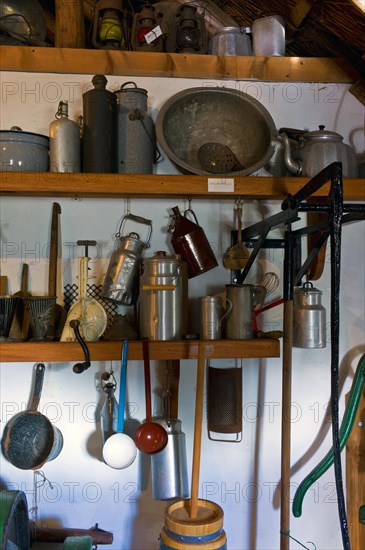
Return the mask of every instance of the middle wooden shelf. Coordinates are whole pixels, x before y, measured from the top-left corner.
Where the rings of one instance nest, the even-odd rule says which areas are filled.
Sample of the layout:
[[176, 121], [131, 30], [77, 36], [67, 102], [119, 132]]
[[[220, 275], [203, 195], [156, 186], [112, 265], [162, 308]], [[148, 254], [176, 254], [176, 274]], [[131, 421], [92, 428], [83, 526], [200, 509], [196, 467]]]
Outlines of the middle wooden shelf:
[[[84, 360], [83, 350], [78, 343], [65, 343], [40, 341], [36, 342], [9, 342], [0, 342], [0, 362], [67, 362]], [[259, 358], [280, 357], [280, 344], [278, 340], [265, 338], [242, 340], [213, 340], [205, 341], [207, 359], [212, 358], [220, 359], [229, 358]], [[150, 360], [162, 360], [197, 359], [199, 340], [177, 340], [175, 341], [150, 341]], [[122, 341], [101, 341], [97, 342], [87, 342], [91, 361], [120, 360], [121, 356]], [[142, 345], [141, 341], [129, 341], [129, 360], [143, 360]]]

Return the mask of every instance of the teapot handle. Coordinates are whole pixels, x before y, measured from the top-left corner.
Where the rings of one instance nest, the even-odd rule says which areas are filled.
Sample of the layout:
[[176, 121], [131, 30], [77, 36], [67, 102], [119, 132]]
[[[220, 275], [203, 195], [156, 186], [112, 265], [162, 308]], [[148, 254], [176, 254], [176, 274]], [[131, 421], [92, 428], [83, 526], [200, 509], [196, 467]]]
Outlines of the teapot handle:
[[279, 134], [284, 133], [291, 139], [293, 139], [297, 141], [300, 141], [305, 134], [309, 132], [305, 130], [304, 130], [289, 128], [284, 127], [279, 129]]
[[118, 232], [116, 234], [116, 238], [119, 238], [121, 236], [125, 222], [128, 220], [130, 220], [134, 221], [138, 223], [144, 224], [149, 226], [149, 230], [146, 242], [144, 243], [145, 248], [149, 248], [150, 246], [150, 241], [152, 233], [152, 220], [147, 219], [141, 216], [138, 216], [131, 213], [127, 213], [122, 219], [119, 228]]

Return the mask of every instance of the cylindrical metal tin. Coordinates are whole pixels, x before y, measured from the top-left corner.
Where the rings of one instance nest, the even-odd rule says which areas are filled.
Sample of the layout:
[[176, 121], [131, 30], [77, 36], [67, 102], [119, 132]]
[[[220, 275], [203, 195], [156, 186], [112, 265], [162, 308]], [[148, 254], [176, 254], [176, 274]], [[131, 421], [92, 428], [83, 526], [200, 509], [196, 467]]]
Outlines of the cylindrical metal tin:
[[83, 94], [83, 123], [82, 156], [83, 172], [100, 173], [112, 173], [116, 171], [115, 157], [116, 111], [116, 95], [106, 89], [107, 80], [104, 75], [95, 75], [91, 81], [94, 85], [94, 89], [88, 91]]
[[167, 445], [162, 451], [151, 456], [152, 497], [156, 500], [166, 500], [176, 498], [187, 498], [189, 495], [185, 435], [181, 429], [181, 421], [178, 419], [166, 419], [154, 418], [153, 420], [164, 427], [168, 436], [168, 441]]
[[166, 256], [165, 252], [158, 252], [156, 256], [143, 260], [143, 272], [140, 278], [140, 295], [139, 306], [140, 334], [141, 338], [146, 337], [152, 340], [168, 340], [181, 339], [186, 332], [187, 283], [186, 285], [187, 273], [180, 258], [175, 256], [171, 257]]
[[276, 15], [256, 19], [252, 24], [253, 44], [253, 54], [256, 56], [285, 56], [285, 23], [283, 17]]
[[255, 285], [247, 284], [238, 285], [234, 284], [230, 284], [225, 286], [227, 297], [232, 303], [232, 311], [227, 321], [226, 332], [227, 339], [248, 339], [253, 338], [253, 311], [254, 307]]
[[[154, 126], [152, 120], [147, 113], [147, 90], [138, 88], [134, 82], [126, 82], [115, 94], [117, 101], [117, 127], [116, 131], [117, 151], [117, 173], [124, 173], [135, 174], [137, 173], [148, 174], [152, 173], [155, 147], [155, 143]], [[134, 87], [125, 87], [132, 83]]]
[[210, 53], [213, 55], [236, 56], [252, 56], [252, 48], [250, 38], [248, 34], [248, 30], [244, 27], [224, 27], [216, 32], [216, 34], [210, 39]]
[[64, 101], [60, 101], [56, 115], [56, 120], [52, 121], [49, 126], [49, 136], [50, 172], [65, 172], [69, 173], [81, 171], [80, 146], [80, 130], [79, 125], [75, 122], [68, 119], [68, 103]]
[[312, 283], [305, 283], [302, 287], [294, 289], [293, 332], [293, 346], [299, 348], [307, 348], [311, 349], [324, 348], [326, 345], [326, 311], [324, 307], [321, 303], [322, 292], [313, 287]]

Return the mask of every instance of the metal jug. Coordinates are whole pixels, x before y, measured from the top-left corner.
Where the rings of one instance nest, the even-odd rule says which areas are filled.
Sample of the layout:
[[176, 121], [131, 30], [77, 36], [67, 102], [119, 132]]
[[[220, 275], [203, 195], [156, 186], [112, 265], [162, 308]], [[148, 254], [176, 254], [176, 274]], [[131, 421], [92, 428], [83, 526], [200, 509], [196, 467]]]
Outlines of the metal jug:
[[210, 53], [213, 55], [236, 56], [252, 56], [252, 49], [250, 37], [247, 35], [252, 30], [247, 27], [231, 27], [224, 27], [217, 31], [212, 37], [210, 41]]
[[168, 436], [168, 442], [165, 448], [161, 451], [152, 455], [151, 460], [152, 495], [154, 500], [165, 500], [175, 498], [187, 498], [189, 495], [185, 435], [181, 428], [181, 421], [178, 419], [173, 419], [153, 418], [154, 422], [157, 422], [165, 428]]
[[220, 339], [222, 336], [222, 322], [230, 313], [232, 309], [232, 303], [230, 300], [226, 299], [228, 305], [227, 309], [224, 309], [223, 300], [221, 296], [215, 295], [217, 296], [207, 296], [201, 298], [201, 327], [200, 338], [204, 340], [209, 340]]
[[[117, 173], [140, 174], [151, 174], [153, 171], [153, 165], [155, 149], [155, 145], [154, 126], [152, 120], [147, 113], [147, 90], [138, 87], [134, 82], [126, 82], [115, 93], [117, 100]], [[134, 87], [127, 87], [131, 85]]]
[[232, 305], [232, 310], [228, 318], [226, 328], [226, 339], [249, 339], [253, 338], [253, 323], [254, 307], [256, 302], [262, 299], [261, 293], [263, 288], [262, 286], [250, 284], [228, 284], [226, 287], [226, 293], [227, 299], [231, 301]]
[[293, 347], [314, 349], [326, 347], [326, 311], [321, 302], [322, 292], [316, 288], [314, 288], [312, 283], [306, 282], [300, 287], [294, 289], [293, 329]]
[[[171, 244], [176, 254], [180, 254], [182, 259], [188, 264], [188, 277], [192, 278], [216, 267], [218, 263], [202, 227], [200, 227], [194, 212], [190, 208], [186, 210], [182, 216], [177, 206], [172, 208], [174, 215], [168, 231], [172, 232]], [[188, 212], [193, 216], [195, 223], [187, 218]]]
[[[281, 128], [279, 131], [280, 138], [284, 145], [284, 160], [287, 168], [292, 175], [313, 177], [328, 165], [334, 162], [342, 162], [342, 169], [343, 177], [354, 178], [358, 177], [358, 172], [355, 152], [350, 146], [343, 143], [343, 137], [338, 133], [324, 130], [324, 126], [320, 125], [318, 130], [310, 132], [302, 130], [287, 128]], [[291, 150], [291, 145], [290, 140], [298, 143]]]
[[168, 257], [164, 251], [159, 251], [156, 255], [143, 261], [140, 283], [139, 317], [140, 321], [140, 337], [152, 340], [169, 340], [180, 339], [187, 333], [187, 304], [188, 300], [187, 281], [187, 265], [179, 256]]
[[[136, 303], [139, 291], [139, 279], [144, 250], [150, 246], [150, 240], [152, 232], [152, 221], [129, 213], [122, 220], [116, 237], [118, 240], [118, 246], [112, 253], [103, 285], [101, 296], [119, 304], [126, 305], [131, 305]], [[141, 241], [137, 233], [132, 232], [125, 236], [121, 236], [124, 224], [128, 219], [149, 226], [149, 231], [146, 242]]]

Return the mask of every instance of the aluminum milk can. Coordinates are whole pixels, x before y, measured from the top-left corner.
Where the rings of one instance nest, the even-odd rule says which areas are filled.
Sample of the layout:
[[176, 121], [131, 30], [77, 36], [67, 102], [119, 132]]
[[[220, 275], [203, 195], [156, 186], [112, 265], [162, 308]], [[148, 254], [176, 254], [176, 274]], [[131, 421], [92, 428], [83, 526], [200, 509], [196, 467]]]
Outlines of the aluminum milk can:
[[293, 329], [293, 346], [299, 348], [305, 348], [314, 349], [326, 347], [326, 311], [321, 302], [322, 292], [314, 287], [312, 283], [308, 282], [301, 287], [294, 289]]
[[187, 331], [187, 265], [177, 256], [168, 257], [164, 251], [160, 251], [153, 257], [144, 260], [140, 280], [139, 320], [141, 338], [147, 337], [151, 340], [168, 340], [181, 339]]
[[[147, 113], [147, 90], [138, 87], [134, 82], [126, 82], [115, 93], [117, 100], [117, 133], [116, 137], [117, 143], [117, 172], [122, 173], [137, 174], [135, 173], [149, 174], [153, 172], [153, 163], [155, 148], [155, 143], [154, 126], [152, 120]], [[133, 87], [126, 87], [129, 85], [133, 85]]]
[[49, 139], [50, 172], [65, 172], [69, 173], [81, 171], [80, 134], [80, 128], [77, 122], [69, 120], [68, 109], [68, 102], [64, 101], [60, 101], [56, 115], [56, 120], [52, 121], [49, 126]]
[[82, 154], [83, 172], [100, 173], [112, 173], [116, 171], [115, 156], [116, 110], [116, 95], [106, 89], [107, 80], [104, 75], [96, 75], [91, 79], [95, 88], [88, 91], [83, 94], [83, 127]]
[[[139, 280], [144, 250], [150, 246], [150, 241], [152, 230], [152, 221], [130, 213], [123, 217], [118, 233], [115, 235], [118, 241], [116, 249], [112, 253], [104, 281], [101, 296], [116, 303], [124, 305], [131, 305], [136, 303], [139, 292]], [[132, 232], [125, 236], [120, 236], [126, 219], [150, 226], [146, 242], [142, 241], [137, 233]]]

